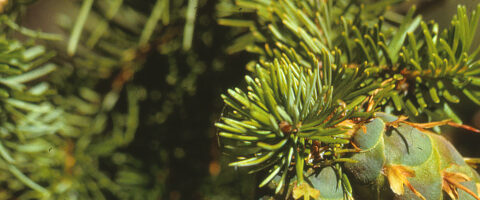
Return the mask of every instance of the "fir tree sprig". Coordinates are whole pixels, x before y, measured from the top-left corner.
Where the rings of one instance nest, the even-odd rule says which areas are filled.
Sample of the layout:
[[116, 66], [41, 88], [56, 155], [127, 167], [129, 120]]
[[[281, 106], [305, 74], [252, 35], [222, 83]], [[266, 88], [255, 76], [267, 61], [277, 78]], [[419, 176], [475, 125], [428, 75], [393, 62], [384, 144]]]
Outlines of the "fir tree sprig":
[[[291, 166], [295, 163], [297, 181], [302, 182], [304, 178], [305, 163], [312, 164], [312, 158], [307, 158], [314, 141], [321, 144], [319, 148], [328, 148], [337, 156], [330, 159], [321, 159], [313, 161], [330, 165], [347, 160], [341, 158], [342, 153], [339, 149], [349, 142], [350, 137], [349, 130], [354, 127], [345, 124], [349, 119], [360, 118], [366, 119], [373, 116], [374, 109], [364, 109], [363, 105], [367, 103], [369, 98], [376, 99], [394, 87], [387, 82], [380, 84], [362, 84], [368, 77], [364, 71], [369, 65], [361, 65], [353, 67], [340, 63], [341, 51], [325, 52], [318, 57], [311, 57], [308, 68], [298, 63], [302, 61], [293, 49], [286, 49], [285, 53], [276, 50], [278, 57], [270, 62], [265, 61], [257, 66], [253, 77], [246, 75], [247, 93], [238, 88], [228, 91], [229, 96], [223, 94], [222, 98], [231, 109], [216, 126], [221, 129], [219, 136], [226, 139], [221, 143], [227, 151], [237, 155], [239, 160], [229, 164], [242, 167], [253, 166], [251, 173], [267, 168], [270, 174], [261, 182], [260, 187], [266, 185], [277, 175], [282, 175], [275, 192], [279, 193], [285, 184], [286, 178]], [[343, 176], [340, 170], [339, 177]]]
[[[280, 44], [297, 50], [299, 56], [303, 58], [308, 57], [307, 52], [312, 52], [318, 54], [323, 50], [330, 51], [337, 47], [345, 53], [341, 58], [343, 63], [358, 64], [366, 62], [373, 66], [365, 71], [371, 73], [373, 79], [380, 78], [384, 80], [394, 78], [396, 83], [396, 90], [387, 95], [388, 99], [383, 100], [382, 104], [391, 106], [398, 111], [404, 111], [414, 120], [422, 120], [420, 114], [426, 114], [430, 119], [439, 108], [448, 117], [460, 123], [460, 119], [450, 107], [451, 103], [459, 103], [461, 97], [465, 96], [474, 102], [478, 103], [477, 90], [477, 59], [478, 49], [471, 49], [471, 45], [479, 19], [478, 10], [472, 12], [471, 17], [467, 15], [465, 7], [459, 6], [458, 13], [452, 20], [451, 27], [441, 32], [437, 24], [423, 22], [419, 16], [414, 16], [415, 9], [411, 9], [406, 15], [397, 19], [398, 14], [393, 15], [391, 11], [379, 12], [372, 16], [372, 10], [378, 11], [379, 6], [386, 8], [395, 1], [384, 1], [370, 4], [353, 1], [330, 1], [308, 2], [281, 1], [272, 6], [271, 2], [241, 1], [235, 2], [246, 13], [252, 12], [257, 15], [240, 15], [236, 12], [229, 9], [222, 10], [219, 15], [226, 18], [219, 19], [219, 23], [224, 25], [246, 27], [250, 30], [238, 38], [229, 51], [234, 52], [244, 49], [248, 51], [258, 53], [264, 57], [276, 57], [271, 54], [269, 49]], [[220, 5], [227, 8], [227, 1]], [[267, 45], [264, 50], [261, 44]], [[425, 88], [429, 88], [427, 92], [423, 92]]]
[[452, 26], [440, 33], [438, 24], [422, 22], [419, 17], [413, 18], [413, 10], [405, 17], [404, 22], [399, 28], [395, 35], [389, 36], [381, 33], [382, 17], [379, 23], [370, 28], [366, 26], [352, 26], [350, 30], [345, 31], [345, 46], [349, 47], [352, 54], [348, 62], [359, 62], [366, 59], [378, 66], [371, 69], [385, 78], [396, 77], [396, 90], [390, 94], [393, 105], [398, 111], [404, 110], [414, 119], [422, 113], [427, 113], [430, 117], [435, 109], [440, 108], [450, 118], [460, 122], [459, 118], [450, 108], [449, 103], [460, 103], [461, 95], [456, 91], [462, 91], [463, 94], [474, 102], [478, 102], [476, 95], [476, 78], [478, 49], [471, 51], [470, 47], [479, 18], [478, 9], [472, 13], [470, 19], [467, 15], [465, 7], [459, 6], [457, 15], [452, 20]]
[[[362, 116], [363, 122], [377, 110], [384, 110], [390, 106], [410, 116], [412, 120], [420, 120], [419, 115], [425, 113], [431, 119], [433, 112], [439, 108], [451, 119], [460, 120], [447, 104], [459, 102], [458, 90], [475, 102], [477, 64], [476, 57], [478, 50], [471, 51], [470, 47], [479, 18], [478, 9], [468, 18], [465, 7], [459, 7], [457, 16], [452, 20], [452, 27], [439, 34], [438, 24], [423, 22], [419, 16], [415, 17], [413, 8], [404, 16], [393, 15], [383, 11], [379, 6], [385, 8], [397, 1], [385, 1], [368, 4], [362, 4], [356, 1], [293, 1], [285, 0], [277, 2], [238, 0], [234, 2], [242, 11], [235, 10], [227, 1], [222, 1], [221, 7], [219, 24], [247, 28], [227, 51], [231, 53], [246, 50], [260, 55], [259, 61], [254, 61], [246, 68], [254, 72], [254, 78], [246, 76], [249, 92], [243, 92], [239, 89], [229, 90], [230, 97], [222, 96], [226, 104], [232, 108], [217, 126], [221, 131], [218, 136], [235, 141], [224, 145], [232, 154], [240, 154], [233, 166], [255, 166], [253, 172], [264, 169], [268, 175], [259, 186], [263, 186], [281, 173], [280, 181], [276, 186], [277, 193], [283, 188], [289, 165], [295, 164], [297, 185], [304, 180], [304, 175], [309, 167], [305, 167], [305, 153], [318, 141], [317, 147], [329, 149], [335, 156], [332, 160], [321, 158], [309, 166], [331, 166], [343, 159], [336, 147], [343, 150], [350, 137], [342, 135], [349, 132], [340, 125], [352, 120], [361, 125], [362, 120], [356, 122], [356, 115]], [[352, 199], [348, 178], [340, 180], [346, 199]], [[312, 87], [309, 81], [318, 72], [320, 78], [319, 83], [323, 83], [322, 87]], [[336, 101], [345, 102], [343, 110], [326, 99], [322, 95], [330, 96]], [[311, 118], [302, 118], [304, 112], [318, 114]], [[340, 167], [334, 165], [339, 178], [344, 176]], [[311, 96], [307, 92], [311, 89], [318, 96]], [[292, 139], [292, 134], [284, 135], [292, 130], [297, 131]], [[328, 71], [314, 72], [319, 63], [319, 68]], [[337, 75], [330, 76], [328, 70]], [[281, 130], [287, 124], [287, 131]], [[313, 133], [307, 133], [313, 127]]]

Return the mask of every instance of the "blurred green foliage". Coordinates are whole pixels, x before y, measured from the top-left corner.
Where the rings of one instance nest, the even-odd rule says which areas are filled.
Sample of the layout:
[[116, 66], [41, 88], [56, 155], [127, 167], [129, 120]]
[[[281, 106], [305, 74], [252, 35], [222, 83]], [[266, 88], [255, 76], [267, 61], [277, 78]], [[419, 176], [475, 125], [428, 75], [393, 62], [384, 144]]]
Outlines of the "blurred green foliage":
[[[70, 9], [54, 15], [63, 33], [53, 34], [34, 31], [18, 25], [28, 10], [27, 6], [36, 1], [17, 1], [8, 3], [2, 15], [1, 72], [2, 116], [1, 165], [1, 199], [15, 198], [24, 199], [127, 199], [204, 198], [206, 194], [219, 199], [232, 194], [246, 195], [235, 189], [220, 193], [202, 185], [240, 185], [229, 177], [220, 181], [209, 175], [208, 165], [219, 165], [213, 129], [209, 127], [216, 117], [215, 106], [219, 109], [219, 101], [215, 98], [223, 86], [217, 85], [199, 84], [198, 79], [221, 79], [227, 83], [232, 81], [224, 78], [223, 63], [230, 63], [241, 70], [242, 64], [215, 58], [211, 49], [221, 53], [220, 45], [213, 42], [214, 37], [226, 39], [225, 30], [215, 32], [214, 3], [205, 1], [128, 1], [116, 0], [94, 1], [87, 0], [61, 4]], [[12, 39], [18, 35], [28, 39], [22, 42]], [[199, 87], [203, 93], [200, 97], [194, 97]], [[240, 73], [236, 69], [228, 74]], [[244, 191], [252, 191], [250, 187], [245, 187]], [[213, 85], [219, 91], [211, 90]]]

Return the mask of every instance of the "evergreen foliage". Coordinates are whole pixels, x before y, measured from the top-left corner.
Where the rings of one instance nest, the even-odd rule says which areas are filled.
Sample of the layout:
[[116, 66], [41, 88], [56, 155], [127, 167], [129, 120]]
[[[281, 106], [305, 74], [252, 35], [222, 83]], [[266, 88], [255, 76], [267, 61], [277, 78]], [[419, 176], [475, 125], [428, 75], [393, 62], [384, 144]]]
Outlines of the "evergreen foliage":
[[[463, 158], [445, 138], [426, 129], [447, 124], [475, 131], [462, 123], [454, 105], [466, 101], [480, 104], [479, 47], [471, 47], [480, 16], [480, 5], [468, 13], [466, 7], [460, 5], [448, 28], [442, 31], [435, 22], [424, 22], [412, 9], [407, 13], [397, 13], [393, 8], [402, 0], [220, 0], [216, 2], [201, 0], [89, 0], [65, 1], [68, 9], [55, 18], [63, 33], [54, 34], [29, 29], [22, 26], [22, 20], [35, 0], [0, 0], [0, 199], [123, 199], [236, 198], [232, 194], [244, 193], [240, 199], [251, 197], [253, 183], [245, 177], [237, 181], [237, 167], [248, 169], [249, 173], [262, 174], [258, 182], [263, 198], [326, 199], [365, 199], [375, 196], [379, 199], [479, 199], [480, 177], [470, 165], [479, 161], [475, 158]], [[216, 123], [221, 150], [236, 159], [228, 164], [236, 168], [224, 169], [216, 155], [216, 137], [210, 121], [218, 119], [212, 110], [216, 101], [212, 100], [223, 83], [215, 78], [226, 79], [243, 69], [234, 67], [249, 59], [244, 84], [221, 95], [225, 105], [222, 115]], [[236, 38], [226, 50], [234, 56], [215, 55], [232, 33]], [[193, 97], [198, 89], [209, 98]], [[221, 27], [212, 25], [215, 13]], [[221, 191], [207, 188], [221, 186]], [[211, 152], [206, 152], [212, 142]]]
[[[68, 35], [52, 34], [30, 30], [19, 25], [28, 5], [36, 1], [11, 1], [6, 3], [1, 17], [1, 103], [1, 131], [0, 150], [2, 168], [0, 198], [41, 199], [158, 199], [165, 195], [165, 176], [165, 165], [148, 165], [134, 155], [123, 150], [132, 142], [140, 124], [162, 124], [182, 101], [184, 97], [195, 93], [197, 77], [203, 73], [205, 66], [194, 51], [188, 51], [192, 45], [196, 9], [201, 6], [197, 1], [179, 1], [161, 0], [141, 3], [125, 0], [99, 1], [87, 0], [73, 3], [70, 7], [78, 11], [77, 17], [66, 13], [59, 18], [59, 24]], [[151, 57], [160, 57], [165, 66], [154, 66], [166, 68], [168, 73], [162, 75], [166, 86], [162, 91], [147, 91], [145, 87], [133, 83], [133, 76], [143, 68]], [[150, 116], [149, 122], [140, 122], [140, 111], [139, 102], [146, 98], [147, 93], [151, 96], [156, 93], [156, 103], [162, 105], [155, 116]], [[11, 39], [16, 34], [22, 34], [29, 39], [24, 43]], [[46, 43], [49, 49], [34, 43]]]
[[[404, 163], [391, 156], [388, 149], [403, 148], [402, 144], [369, 136], [369, 140], [385, 142], [383, 149], [357, 147], [358, 134], [370, 135], [374, 132], [392, 127], [404, 138], [407, 150], [414, 139], [408, 137], [409, 131], [398, 128], [398, 123], [406, 123], [420, 130], [446, 124], [472, 129], [449, 121], [462, 122], [450, 106], [466, 98], [478, 104], [478, 48], [471, 47], [479, 19], [480, 5], [468, 16], [465, 6], [460, 6], [448, 29], [441, 31], [436, 23], [422, 21], [420, 16], [414, 16], [414, 8], [403, 16], [387, 9], [398, 1], [296, 1], [224, 0], [219, 6], [219, 24], [243, 28], [243, 32], [229, 49], [231, 53], [243, 50], [259, 54], [260, 58], [246, 67], [254, 74], [245, 78], [247, 84], [246, 91], [237, 88], [222, 97], [229, 108], [220, 122], [216, 124], [225, 151], [236, 156], [238, 160], [229, 164], [233, 166], [252, 167], [252, 173], [263, 169], [268, 173], [259, 184], [260, 188], [272, 182], [277, 195], [296, 198], [341, 199], [361, 198], [363, 191], [352, 191], [351, 174], [361, 174], [363, 168], [370, 169], [375, 161], [362, 162], [364, 152], [377, 151], [373, 156], [381, 164], [372, 173], [384, 173], [394, 194], [401, 198], [442, 199], [442, 189], [451, 196], [451, 191], [439, 186], [449, 177], [425, 162], [436, 162], [434, 158], [423, 160], [422, 156], [429, 156], [427, 152], [418, 153], [406, 152], [423, 164], [412, 170]], [[388, 126], [381, 126], [367, 132], [365, 125], [379, 115], [378, 111], [410, 116], [410, 123], [402, 117], [390, 121]], [[415, 177], [415, 173], [422, 177], [438, 177], [434, 185], [421, 181], [410, 184], [408, 177]], [[360, 184], [373, 184], [373, 191], [380, 191], [386, 181], [375, 176], [374, 180]], [[466, 177], [478, 184], [478, 174], [468, 167], [467, 171], [456, 171], [451, 173], [467, 173]], [[435, 146], [421, 146], [431, 151], [451, 144], [436, 142]], [[440, 114], [445, 121], [437, 123], [417, 124], [411, 122], [430, 122]], [[469, 196], [478, 199], [476, 188], [462, 189], [473, 194]], [[336, 183], [337, 188], [326, 189], [322, 182]], [[405, 183], [413, 194], [404, 194], [403, 187]], [[394, 196], [379, 194], [377, 198], [388, 199]], [[441, 162], [456, 163], [448, 157]], [[345, 167], [361, 163], [349, 168], [350, 172], [345, 174]], [[326, 171], [333, 170], [336, 175], [332, 176]], [[333, 195], [340, 190], [343, 195]], [[467, 166], [463, 161], [457, 165]]]
[[[235, 1], [240, 11], [230, 11], [226, 8], [234, 6], [223, 0], [220, 16], [225, 17], [219, 20], [219, 24], [246, 27], [249, 31], [241, 35], [231, 48], [242, 49], [262, 55], [261, 59], [276, 57], [273, 49], [293, 48], [302, 59], [299, 63], [306, 66], [305, 60], [313, 54], [317, 55], [325, 51], [330, 52], [339, 49], [343, 55], [340, 59], [343, 65], [352, 65], [365, 64], [370, 66], [367, 71], [374, 80], [381, 82], [392, 78], [396, 88], [387, 95], [396, 110], [402, 111], [413, 119], [426, 112], [430, 117], [436, 109], [441, 109], [448, 117], [459, 122], [459, 119], [451, 109], [449, 104], [460, 102], [459, 91], [474, 102], [478, 102], [476, 78], [478, 48], [472, 50], [471, 46], [479, 18], [478, 9], [468, 16], [465, 7], [458, 6], [458, 13], [451, 21], [452, 26], [445, 30], [439, 30], [438, 24], [422, 22], [420, 16], [414, 17], [414, 7], [404, 17], [385, 8], [397, 1], [362, 2], [350, 1], [307, 1], [299, 3], [292, 1], [282, 1], [274, 6], [271, 1]], [[237, 19], [236, 12], [254, 13], [255, 17]]]

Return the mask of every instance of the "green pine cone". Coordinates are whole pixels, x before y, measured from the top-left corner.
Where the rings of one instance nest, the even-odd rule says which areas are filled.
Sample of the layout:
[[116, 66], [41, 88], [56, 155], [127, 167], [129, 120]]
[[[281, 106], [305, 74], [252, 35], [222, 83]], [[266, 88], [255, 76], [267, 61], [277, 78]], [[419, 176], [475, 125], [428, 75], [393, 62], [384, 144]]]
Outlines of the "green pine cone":
[[477, 185], [480, 185], [480, 177], [477, 172], [467, 165], [463, 158], [453, 146], [443, 137], [437, 134], [423, 130], [422, 131], [408, 124], [400, 122], [396, 128], [395, 122], [398, 118], [389, 114], [377, 113], [373, 121], [366, 124], [366, 133], [361, 129], [354, 134], [353, 141], [363, 152], [353, 154], [351, 158], [358, 161], [357, 163], [345, 163], [344, 166], [347, 172], [355, 192], [362, 191], [362, 193], [356, 193], [358, 199], [370, 199], [375, 196], [379, 199], [431, 199], [447, 199], [449, 195], [453, 199], [478, 199]]
[[[396, 200], [426, 199], [430, 200], [449, 199], [472, 200], [478, 199], [480, 182], [480, 175], [467, 164], [452, 144], [440, 135], [418, 128], [421, 124], [397, 121], [398, 117], [383, 113], [376, 113], [376, 117], [370, 122], [365, 125], [366, 129], [360, 128], [353, 136], [352, 141], [362, 152], [353, 153], [350, 158], [358, 162], [346, 162], [342, 165], [322, 166], [311, 168], [307, 170], [305, 179], [308, 184], [299, 190], [303, 196], [295, 193], [296, 188], [302, 187], [294, 179], [290, 179], [290, 185], [275, 196], [266, 196], [262, 199], [286, 199], [299, 197], [305, 199], [305, 195], [310, 195], [310, 199], [326, 200], [363, 199]], [[352, 187], [352, 194], [348, 194], [347, 190], [343, 186], [342, 181], [349, 181]], [[269, 185], [273, 191], [281, 179], [278, 175]], [[339, 169], [344, 171], [345, 178], [340, 179], [338, 175]]]

